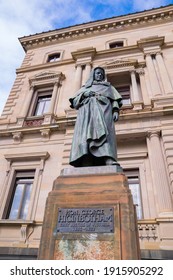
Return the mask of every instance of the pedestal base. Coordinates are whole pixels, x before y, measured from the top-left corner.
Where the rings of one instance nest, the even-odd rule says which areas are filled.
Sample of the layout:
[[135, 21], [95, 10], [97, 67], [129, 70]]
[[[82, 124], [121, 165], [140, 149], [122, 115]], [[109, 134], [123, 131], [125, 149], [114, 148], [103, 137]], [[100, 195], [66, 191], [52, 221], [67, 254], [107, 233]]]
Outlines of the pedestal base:
[[117, 166], [105, 166], [103, 167], [95, 167], [75, 168], [64, 169], [59, 177], [55, 180], [53, 190], [49, 193], [46, 206], [39, 253], [39, 259], [69, 260], [78, 259], [93, 260], [134, 259], [139, 259], [139, 244], [136, 217], [131, 194], [125, 175], [121, 173], [117, 173]]

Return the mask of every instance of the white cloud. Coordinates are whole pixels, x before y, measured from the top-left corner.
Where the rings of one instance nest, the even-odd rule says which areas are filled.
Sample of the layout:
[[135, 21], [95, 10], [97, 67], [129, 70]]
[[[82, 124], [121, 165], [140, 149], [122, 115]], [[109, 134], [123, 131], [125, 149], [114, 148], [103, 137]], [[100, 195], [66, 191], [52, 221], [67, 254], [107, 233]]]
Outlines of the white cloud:
[[[24, 52], [18, 40], [19, 37], [30, 34], [34, 32], [40, 31], [40, 33], [44, 29], [48, 29], [52, 27], [49, 21], [45, 15], [44, 17], [44, 12], [39, 10], [39, 6], [41, 7], [41, 1], [31, 1], [15, 0], [11, 1], [7, 0], [1, 0], [0, 3], [1, 10], [0, 13], [0, 33], [1, 37], [0, 46], [0, 105], [0, 113], [4, 106], [6, 100], [8, 96], [13, 83], [15, 79], [15, 69], [20, 66], [24, 56]], [[39, 13], [36, 12], [38, 9]], [[37, 5], [34, 4], [37, 3]]]
[[68, 21], [72, 25], [82, 21], [86, 22], [91, 20], [90, 13], [90, 8], [86, 9], [85, 5], [79, 5], [79, 1], [75, 0], [36, 0], [0, 0], [0, 34], [1, 38], [0, 45], [0, 115], [10, 91], [15, 78], [15, 71], [21, 64], [25, 54], [18, 40], [19, 37], [50, 30], [63, 26], [63, 23], [68, 25]]
[[[172, 2], [167, 0], [135, 0], [131, 1], [123, 0], [82, 0], [84, 1], [76, 0], [4, 0], [0, 0], [0, 34], [1, 38], [0, 43], [0, 113], [1, 113], [15, 78], [15, 71], [21, 64], [25, 54], [17, 38], [32, 34], [81, 23], [86, 22], [105, 17], [110, 17], [121, 13], [122, 14], [133, 12], [136, 10], [143, 10], [158, 6], [165, 5]], [[127, 10], [127, 6], [130, 6], [130, 10]]]

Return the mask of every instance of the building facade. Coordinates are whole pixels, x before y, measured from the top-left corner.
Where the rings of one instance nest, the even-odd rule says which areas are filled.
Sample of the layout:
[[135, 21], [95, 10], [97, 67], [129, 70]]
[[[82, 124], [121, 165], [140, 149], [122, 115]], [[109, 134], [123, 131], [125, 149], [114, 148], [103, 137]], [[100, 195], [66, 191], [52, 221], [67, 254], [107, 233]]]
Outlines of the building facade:
[[104, 67], [108, 79], [121, 94], [123, 99], [123, 106], [120, 113], [119, 121], [115, 124], [116, 128], [118, 152], [118, 161], [127, 175], [137, 211], [141, 255], [143, 259], [173, 259], [173, 116], [173, 5], [168, 6], [128, 15], [111, 18], [19, 38], [20, 42], [26, 53], [25, 57], [20, 68], [16, 70], [16, 79], [10, 93], [0, 119], [0, 259], [32, 259], [37, 258], [47, 195], [52, 189], [53, 183], [63, 168], [68, 167], [69, 156], [76, 116], [76, 111], [69, 108], [69, 100], [87, 79], [92, 68], [99, 66]]

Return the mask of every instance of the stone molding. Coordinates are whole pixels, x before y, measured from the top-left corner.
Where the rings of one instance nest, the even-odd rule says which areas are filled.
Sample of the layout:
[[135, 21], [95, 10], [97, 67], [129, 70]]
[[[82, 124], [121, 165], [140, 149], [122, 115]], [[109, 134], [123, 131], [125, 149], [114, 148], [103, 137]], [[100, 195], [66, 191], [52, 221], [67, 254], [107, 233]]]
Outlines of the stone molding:
[[41, 86], [44, 82], [51, 81], [55, 84], [56, 83], [61, 84], [61, 81], [65, 79], [65, 75], [63, 74], [61, 73], [63, 72], [57, 72], [46, 71], [42, 72], [33, 76], [34, 77], [30, 77], [29, 81], [30, 87], [33, 87], [41, 84]]
[[161, 132], [160, 130], [150, 130], [152, 131], [148, 131], [147, 137], [150, 139], [153, 137], [155, 137], [160, 138]]
[[[145, 38], [139, 40], [138, 42], [137, 40], [137, 43], [140, 49], [145, 50], [145, 48], [149, 48], [150, 47], [151, 49], [157, 47], [161, 47], [164, 43], [164, 39], [166, 39], [162, 36], [163, 37], [156, 36], [153, 36]], [[149, 53], [150, 54], [152, 54], [152, 52]], [[158, 50], [155, 51], [158, 52]], [[148, 51], [147, 53], [148, 55]]]
[[[17, 138], [18, 133], [22, 132], [22, 136], [29, 133], [40, 133], [40, 129], [50, 129], [52, 133], [52, 131], [60, 131], [65, 129], [68, 127], [73, 127], [75, 123], [77, 114], [76, 115], [76, 111], [66, 107], [64, 116], [58, 117], [54, 116], [54, 123], [50, 124], [44, 124], [37, 126], [23, 126], [17, 127], [13, 125], [10, 126], [9, 124], [1, 126], [0, 135], [0, 137], [12, 136], [13, 137], [15, 133]], [[164, 108], [164, 111], [161, 105], [157, 106], [157, 108], [144, 108], [144, 109], [140, 111], [140, 119], [144, 118], [146, 122], [152, 117], [163, 117], [163, 113], [164, 114], [166, 119], [166, 116], [173, 114], [173, 107], [169, 101], [168, 103], [167, 101], [168, 105], [167, 103], [168, 108]], [[120, 110], [120, 114], [119, 121], [134, 120], [139, 119], [139, 115], [138, 111], [133, 111], [135, 110], [127, 109], [128, 110], [122, 109], [124, 110]], [[32, 122], [32, 119], [28, 118], [28, 122], [30, 119]], [[141, 129], [138, 130], [141, 134]], [[147, 133], [147, 129], [146, 128], [145, 133]], [[170, 102], [171, 100], [172, 100], [172, 96], [171, 98]]]
[[107, 62], [105, 62], [101, 65], [100, 66], [104, 67], [106, 70], [115, 68], [124, 67], [132, 67], [133, 65], [134, 69], [138, 64], [138, 61], [134, 59], [115, 59]]
[[78, 50], [71, 53], [73, 59], [76, 61], [79, 59], [84, 58], [88, 58], [89, 56], [90, 60], [92, 60], [96, 53], [96, 49], [92, 47], [90, 48], [86, 48], [78, 49]]
[[26, 160], [27, 158], [27, 162], [29, 160], [44, 160], [48, 159], [50, 155], [49, 154], [48, 152], [35, 152], [33, 153], [27, 153], [11, 154], [6, 154], [4, 155], [5, 159], [11, 163], [15, 161], [16, 163], [16, 161], [20, 161], [25, 159]]
[[39, 167], [39, 171], [42, 172], [44, 168], [45, 161], [49, 158], [50, 154], [47, 152], [34, 152], [32, 153], [24, 153], [12, 154], [8, 154], [4, 155], [5, 159], [6, 159], [8, 164], [7, 165], [7, 174], [8, 174], [13, 163], [16, 162], [26, 161], [27, 159], [27, 163], [29, 161], [38, 161], [40, 162]]
[[46, 68], [50, 69], [51, 68], [55, 68], [55, 66], [57, 66], [68, 65], [74, 63], [74, 60], [72, 59], [67, 59], [59, 61], [58, 61], [51, 63], [43, 63], [35, 65], [29, 66], [31, 65], [26, 65], [16, 69], [16, 74], [20, 74], [22, 73], [34, 71], [45, 70]]
[[99, 35], [104, 33], [102, 32], [109, 32], [121, 30], [136, 26], [136, 27], [145, 25], [149, 25], [157, 22], [164, 21], [168, 21], [172, 20], [173, 14], [173, 8], [171, 5], [169, 6], [133, 14], [129, 15], [115, 17], [107, 19], [81, 24], [74, 26], [50, 31], [32, 35], [19, 38], [21, 44], [25, 51], [34, 48], [52, 44], [52, 43], [56, 44], [60, 40], [69, 40], [81, 38], [85, 36], [91, 36], [97, 34]]
[[[130, 159], [130, 158], [134, 159], [134, 158], [136, 159], [147, 158], [148, 154], [147, 152], [143, 152], [139, 151], [141, 152], [126, 153], [118, 153], [118, 159], [121, 160]], [[145, 138], [145, 135], [144, 136]]]
[[0, 225], [3, 226], [7, 226], [12, 229], [10, 230], [15, 230], [18, 236], [19, 236], [17, 240], [14, 243], [13, 241], [13, 246], [14, 246], [19, 248], [26, 247], [30, 240], [29, 239], [31, 235], [32, 235], [34, 231], [36, 226], [42, 226], [42, 222], [37, 222], [33, 220], [9, 220], [3, 219], [1, 220], [0, 221]]

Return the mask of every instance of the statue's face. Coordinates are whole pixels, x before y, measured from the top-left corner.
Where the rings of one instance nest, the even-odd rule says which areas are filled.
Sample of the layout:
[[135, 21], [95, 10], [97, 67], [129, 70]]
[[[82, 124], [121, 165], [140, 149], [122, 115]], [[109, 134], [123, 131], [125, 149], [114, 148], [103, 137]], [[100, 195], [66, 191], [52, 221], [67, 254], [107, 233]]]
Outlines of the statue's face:
[[104, 79], [104, 71], [102, 69], [98, 68], [94, 71], [94, 80], [99, 81], [103, 81]]

